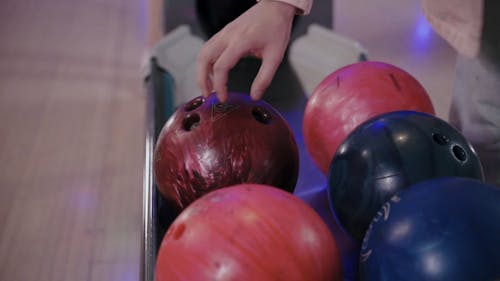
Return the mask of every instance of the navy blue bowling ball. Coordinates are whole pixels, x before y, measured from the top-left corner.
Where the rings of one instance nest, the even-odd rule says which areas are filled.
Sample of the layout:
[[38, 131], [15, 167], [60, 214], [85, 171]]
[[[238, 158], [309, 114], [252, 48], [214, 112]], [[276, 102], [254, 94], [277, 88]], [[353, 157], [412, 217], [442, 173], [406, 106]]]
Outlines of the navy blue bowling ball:
[[363, 242], [360, 258], [360, 280], [373, 281], [397, 280], [401, 281], [426, 280], [481, 281], [500, 280], [500, 189], [483, 183], [477, 180], [465, 178], [448, 177], [426, 181], [412, 186], [396, 195], [385, 203], [373, 220]]
[[481, 163], [473, 148], [461, 133], [446, 122], [432, 115], [413, 111], [397, 111], [380, 115], [371, 119], [360, 125], [346, 138], [337, 151], [331, 163], [328, 179], [329, 188], [328, 192], [331, 208], [337, 218], [346, 231], [356, 240], [361, 241], [372, 218], [380, 208], [391, 196], [413, 184], [429, 179], [447, 176], [467, 177], [483, 180], [483, 173]]

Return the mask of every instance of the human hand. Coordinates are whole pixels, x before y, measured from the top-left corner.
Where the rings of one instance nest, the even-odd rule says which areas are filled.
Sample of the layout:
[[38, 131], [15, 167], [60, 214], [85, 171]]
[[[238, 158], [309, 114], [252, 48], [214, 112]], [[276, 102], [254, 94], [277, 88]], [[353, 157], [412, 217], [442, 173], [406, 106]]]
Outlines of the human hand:
[[205, 43], [199, 53], [197, 65], [197, 83], [203, 96], [208, 97], [212, 91], [216, 91], [219, 101], [223, 102], [227, 101], [227, 87], [228, 73], [241, 58], [247, 55], [252, 55], [262, 59], [262, 64], [252, 84], [250, 94], [253, 100], [260, 99], [269, 85], [283, 57], [289, 42], [293, 18], [296, 11], [295, 7], [282, 2], [269, 0], [262, 0], [225, 27]]

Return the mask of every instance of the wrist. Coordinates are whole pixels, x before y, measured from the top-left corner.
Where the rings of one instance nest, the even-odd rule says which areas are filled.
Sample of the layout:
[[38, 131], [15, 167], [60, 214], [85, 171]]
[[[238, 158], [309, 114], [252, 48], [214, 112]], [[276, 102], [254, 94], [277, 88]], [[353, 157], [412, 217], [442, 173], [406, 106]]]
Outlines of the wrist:
[[275, 8], [280, 10], [283, 14], [291, 17], [300, 12], [298, 8], [291, 4], [283, 1], [277, 0], [259, 0], [257, 1], [263, 3], [261, 4], [269, 5]]
[[312, 6], [313, 0], [255, 0], [258, 2], [273, 2], [279, 5], [280, 4], [290, 6], [294, 8], [293, 10], [294, 14], [295, 15], [305, 15], [309, 14]]

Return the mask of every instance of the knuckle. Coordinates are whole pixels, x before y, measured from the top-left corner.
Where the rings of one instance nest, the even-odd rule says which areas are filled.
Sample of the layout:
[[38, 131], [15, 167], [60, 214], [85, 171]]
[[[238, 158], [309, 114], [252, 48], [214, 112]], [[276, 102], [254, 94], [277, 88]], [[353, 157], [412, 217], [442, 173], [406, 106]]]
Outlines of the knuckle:
[[205, 64], [209, 61], [209, 52], [208, 50], [204, 48], [199, 51], [197, 58], [198, 63]]
[[228, 72], [230, 67], [229, 66], [226, 62], [221, 61], [217, 61], [213, 66], [213, 71], [216, 73], [223, 73]]

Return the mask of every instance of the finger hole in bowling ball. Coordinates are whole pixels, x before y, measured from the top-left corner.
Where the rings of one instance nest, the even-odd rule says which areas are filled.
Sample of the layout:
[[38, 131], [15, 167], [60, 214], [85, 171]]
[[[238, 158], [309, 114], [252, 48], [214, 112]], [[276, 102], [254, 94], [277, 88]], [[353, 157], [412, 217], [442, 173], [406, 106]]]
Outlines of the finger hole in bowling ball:
[[467, 156], [465, 150], [461, 147], [457, 145], [454, 145], [452, 148], [453, 156], [454, 154], [455, 158], [462, 162], [464, 162], [467, 158]]
[[442, 135], [438, 133], [434, 133], [432, 137], [433, 137], [434, 142], [435, 142], [440, 145], [444, 145], [448, 143], [449, 143], [449, 138], [446, 136]]
[[205, 102], [205, 98], [200, 96], [192, 100], [185, 104], [184, 109], [184, 110], [188, 112], [194, 110], [200, 106]]
[[272, 118], [271, 114], [265, 109], [259, 106], [258, 107], [254, 107], [252, 110], [252, 115], [255, 120], [263, 124], [269, 124]]
[[200, 121], [200, 116], [197, 114], [188, 114], [184, 119], [182, 123], [182, 128], [186, 131], [190, 131], [197, 127], [199, 125]]

